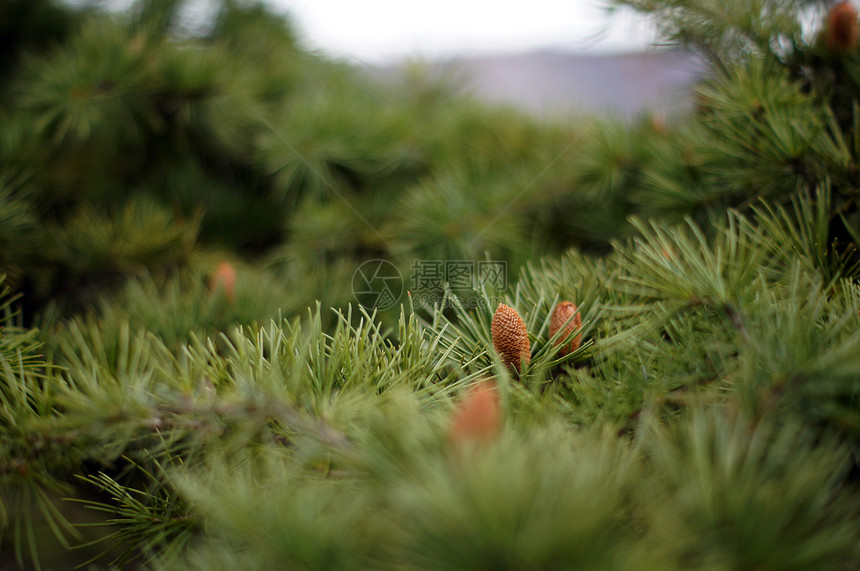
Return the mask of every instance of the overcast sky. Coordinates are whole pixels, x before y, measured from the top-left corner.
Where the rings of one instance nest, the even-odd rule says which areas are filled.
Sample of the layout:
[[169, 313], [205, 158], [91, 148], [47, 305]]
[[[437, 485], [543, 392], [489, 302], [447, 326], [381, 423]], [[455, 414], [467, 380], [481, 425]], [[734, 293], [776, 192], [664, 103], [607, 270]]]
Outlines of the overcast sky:
[[[609, 16], [607, 0], [522, 0], [515, 2], [493, 0], [263, 0], [277, 11], [289, 13], [308, 48], [324, 50], [334, 56], [353, 58], [371, 63], [391, 62], [408, 57], [441, 57], [464, 54], [507, 53], [545, 48], [584, 51], [624, 51], [644, 49], [656, 39], [653, 29], [643, 17], [625, 9]], [[205, 19], [217, 2], [213, 0], [189, 0], [185, 7], [192, 20]], [[128, 8], [135, 0], [62, 0], [71, 3], [94, 1], [118, 10]]]
[[573, 50], [619, 51], [645, 48], [655, 37], [642, 17], [625, 12], [608, 16], [605, 3], [595, 0], [523, 0], [515, 3], [493, 0], [435, 0], [431, 2], [400, 0], [266, 0], [272, 6], [289, 12], [309, 47], [322, 49], [336, 55], [374, 62], [395, 60], [410, 56], [438, 57], [463, 53], [510, 52], [543, 48], [559, 48]]

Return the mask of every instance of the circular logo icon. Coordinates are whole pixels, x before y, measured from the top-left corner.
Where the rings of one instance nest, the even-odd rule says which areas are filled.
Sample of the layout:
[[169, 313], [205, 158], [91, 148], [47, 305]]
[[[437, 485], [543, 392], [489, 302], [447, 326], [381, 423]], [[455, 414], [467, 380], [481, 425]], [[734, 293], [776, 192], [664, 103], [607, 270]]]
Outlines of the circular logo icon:
[[353, 274], [352, 283], [353, 294], [358, 303], [366, 308], [384, 310], [391, 308], [399, 301], [403, 293], [403, 282], [401, 274], [393, 264], [385, 260], [375, 259], [362, 263]]

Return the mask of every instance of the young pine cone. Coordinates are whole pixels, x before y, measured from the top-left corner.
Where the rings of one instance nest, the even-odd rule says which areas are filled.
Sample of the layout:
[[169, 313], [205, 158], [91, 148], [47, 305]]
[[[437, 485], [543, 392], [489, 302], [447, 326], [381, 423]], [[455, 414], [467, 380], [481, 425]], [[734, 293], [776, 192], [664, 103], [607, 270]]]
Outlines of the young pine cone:
[[514, 309], [504, 304], [499, 304], [491, 323], [492, 342], [496, 350], [501, 356], [503, 361], [508, 367], [512, 367], [519, 372], [521, 365], [527, 366], [530, 360], [530, 345], [526, 328], [524, 321]]
[[210, 284], [210, 290], [214, 293], [220, 291], [227, 301], [231, 303], [235, 301], [235, 286], [237, 274], [233, 265], [230, 262], [224, 261], [217, 265], [211, 277]]
[[469, 442], [479, 442], [488, 443], [496, 438], [501, 428], [501, 413], [498, 394], [495, 384], [492, 380], [483, 380], [470, 388], [462, 398], [453, 416], [449, 436], [449, 441], [452, 446], [459, 446]]
[[858, 11], [849, 0], [845, 0], [832, 6], [827, 15], [824, 33], [826, 46], [829, 52], [833, 54], [844, 54], [854, 50], [858, 42]]
[[[581, 327], [581, 316], [576, 307], [572, 302], [565, 301], [557, 304], [552, 313], [549, 326], [549, 334], [551, 338], [563, 328], [564, 330], [560, 337], [554, 343], [560, 344], [576, 330]], [[561, 346], [558, 352], [562, 356], [566, 355], [574, 351], [580, 346], [581, 340], [581, 332], [568, 342]]]

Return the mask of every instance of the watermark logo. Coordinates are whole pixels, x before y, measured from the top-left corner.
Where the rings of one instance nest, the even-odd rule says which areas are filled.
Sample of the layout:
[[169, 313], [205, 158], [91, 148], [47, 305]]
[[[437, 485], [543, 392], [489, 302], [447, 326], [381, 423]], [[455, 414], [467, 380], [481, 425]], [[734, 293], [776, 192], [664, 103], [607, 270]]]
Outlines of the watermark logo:
[[446, 285], [453, 290], [461, 290], [474, 289], [483, 284], [499, 291], [505, 291], [507, 284], [507, 262], [488, 260], [483, 261], [465, 260], [415, 260], [411, 267], [412, 273], [410, 283], [411, 291], [422, 293], [441, 289]]
[[[507, 288], [507, 262], [495, 260], [430, 260], [416, 259], [410, 267], [409, 286], [415, 308], [431, 306], [444, 301], [444, 290], [449, 289], [455, 292], [472, 292], [483, 285], [499, 293]], [[404, 293], [404, 280], [398, 269], [387, 260], [376, 259], [362, 263], [355, 271], [352, 281], [352, 288], [355, 298], [360, 304], [369, 309], [385, 310], [397, 305]], [[475, 307], [481, 300], [467, 294], [466, 307]]]
[[402, 276], [397, 267], [385, 260], [375, 259], [362, 263], [353, 274], [352, 283], [352, 290], [356, 300], [364, 307], [385, 310], [390, 308], [397, 304], [403, 294], [403, 281]]

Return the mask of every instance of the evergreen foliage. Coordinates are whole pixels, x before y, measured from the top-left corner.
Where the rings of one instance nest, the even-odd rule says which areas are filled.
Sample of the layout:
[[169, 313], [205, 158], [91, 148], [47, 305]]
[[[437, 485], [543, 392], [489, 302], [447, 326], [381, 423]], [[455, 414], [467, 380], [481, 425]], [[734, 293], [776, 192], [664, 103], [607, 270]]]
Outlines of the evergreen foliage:
[[[110, 567], [230, 569], [855, 569], [860, 558], [860, 305], [858, 180], [860, 75], [856, 10], [841, 4], [838, 39], [825, 5], [776, 1], [622, 0], [656, 17], [670, 40], [699, 50], [711, 65], [689, 116], [621, 123], [608, 118], [540, 121], [509, 109], [484, 107], [464, 94], [459, 79], [413, 62], [395, 79], [306, 52], [285, 20], [256, 4], [225, 0], [203, 28], [184, 21], [181, 0], [142, 0], [122, 14], [41, 2], [8, 1], [0, 26], [0, 120], [0, 565], [23, 568]], [[506, 261], [510, 283], [436, 284], [434, 302], [409, 293], [380, 311], [355, 305], [355, 267], [370, 259], [386, 260], [406, 275], [415, 260]], [[499, 303], [513, 308], [525, 323], [532, 355], [518, 370], [507, 367], [493, 345], [490, 322]], [[484, 403], [501, 426], [486, 438], [468, 439], [454, 425], [473, 386], [494, 387]], [[549, 332], [553, 309], [563, 300], [575, 303], [582, 326]], [[558, 348], [581, 335], [579, 348], [562, 356]]]

